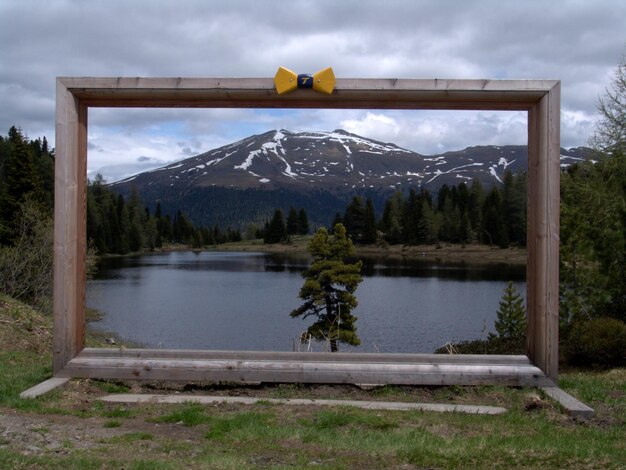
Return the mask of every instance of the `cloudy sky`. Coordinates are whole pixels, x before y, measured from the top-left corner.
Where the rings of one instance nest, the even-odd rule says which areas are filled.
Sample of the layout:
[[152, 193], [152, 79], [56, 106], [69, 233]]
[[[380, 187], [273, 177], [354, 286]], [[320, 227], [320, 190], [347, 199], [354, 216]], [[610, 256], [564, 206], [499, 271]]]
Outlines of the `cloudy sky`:
[[[560, 79], [562, 83], [562, 147], [584, 146], [593, 131], [598, 98], [609, 84], [614, 69], [626, 51], [626, 2], [622, 0], [505, 1], [499, 0], [419, 0], [209, 1], [55, 0], [51, 1], [1, 0], [0, 13], [0, 132], [5, 136], [12, 125], [18, 126], [31, 138], [46, 136], [54, 146], [55, 76], [273, 77], [280, 64], [300, 73], [312, 73], [331, 65], [338, 78], [433, 78]], [[268, 129], [329, 130], [340, 128], [368, 137], [396, 144], [427, 155], [474, 145], [526, 143], [526, 113], [496, 112], [313, 110], [90, 109], [88, 175], [100, 172], [110, 181], [191, 156]]]

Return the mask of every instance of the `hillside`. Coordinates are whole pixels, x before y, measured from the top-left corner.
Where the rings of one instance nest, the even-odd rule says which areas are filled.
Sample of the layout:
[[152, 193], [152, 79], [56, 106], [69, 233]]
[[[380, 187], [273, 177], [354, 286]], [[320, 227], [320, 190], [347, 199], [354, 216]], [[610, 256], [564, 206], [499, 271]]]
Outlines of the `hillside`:
[[0, 351], [11, 351], [44, 354], [50, 353], [52, 349], [52, 318], [41, 314], [27, 305], [0, 293]]

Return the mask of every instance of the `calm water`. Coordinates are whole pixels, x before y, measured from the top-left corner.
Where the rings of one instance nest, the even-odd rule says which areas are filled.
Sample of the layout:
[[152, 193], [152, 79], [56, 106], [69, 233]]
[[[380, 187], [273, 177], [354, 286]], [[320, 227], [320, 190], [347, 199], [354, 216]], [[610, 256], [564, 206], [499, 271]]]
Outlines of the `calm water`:
[[[87, 305], [104, 313], [103, 320], [90, 324], [91, 328], [112, 332], [123, 338], [151, 347], [199, 349], [292, 350], [295, 338], [313, 321], [289, 318], [289, 312], [300, 305], [298, 293], [303, 281], [301, 273], [308, 263], [307, 257], [257, 253], [189, 252], [168, 253], [104, 260], [96, 279], [87, 284]], [[513, 280], [521, 294], [525, 295], [524, 268], [504, 265], [474, 266], [414, 261], [365, 260], [363, 280], [356, 293], [360, 305], [353, 312], [358, 317], [357, 326], [362, 345], [356, 348], [340, 344], [340, 350], [357, 350], [369, 352], [430, 352], [447, 342], [479, 338], [491, 330], [506, 281]], [[319, 343], [314, 350], [321, 350]]]

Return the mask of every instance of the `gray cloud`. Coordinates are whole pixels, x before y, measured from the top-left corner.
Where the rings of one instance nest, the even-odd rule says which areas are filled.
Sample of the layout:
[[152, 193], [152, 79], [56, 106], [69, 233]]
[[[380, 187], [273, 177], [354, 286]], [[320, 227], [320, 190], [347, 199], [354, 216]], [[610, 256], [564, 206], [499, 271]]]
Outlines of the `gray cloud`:
[[[626, 2], [607, 0], [584, 2], [578, 0], [505, 2], [496, 0], [464, 1], [359, 0], [335, 1], [330, 0], [275, 2], [255, 0], [206, 2], [201, 0], [73, 1], [37, 2], [33, 0], [5, 0], [0, 3], [0, 132], [7, 132], [11, 125], [18, 125], [32, 137], [45, 135], [54, 144], [55, 76], [272, 76], [280, 64], [300, 72], [314, 72], [330, 64], [338, 77], [465, 78], [554, 78], [562, 80], [562, 144], [567, 147], [584, 145], [594, 126], [596, 104], [625, 48]], [[345, 111], [342, 115], [324, 110], [276, 114], [266, 110], [92, 109], [90, 117], [90, 169], [135, 162], [139, 155], [168, 161], [224, 144], [249, 134], [279, 127], [298, 129], [306, 126], [324, 129], [340, 127], [342, 122], [351, 122], [421, 152], [518, 139], [521, 124], [516, 117], [492, 114], [420, 113], [419, 123], [410, 118], [394, 127], [389, 122], [376, 128], [366, 112]], [[125, 158], [121, 140], [127, 149]]]

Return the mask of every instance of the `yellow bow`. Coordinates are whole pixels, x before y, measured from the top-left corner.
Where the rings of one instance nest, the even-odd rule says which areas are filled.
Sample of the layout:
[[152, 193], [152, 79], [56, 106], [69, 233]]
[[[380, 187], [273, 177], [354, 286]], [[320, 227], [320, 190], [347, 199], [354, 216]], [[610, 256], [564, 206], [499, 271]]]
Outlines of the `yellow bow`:
[[315, 91], [328, 94], [332, 94], [335, 84], [335, 76], [331, 67], [328, 67], [312, 75], [308, 74], [298, 74], [284, 67], [279, 67], [274, 78], [275, 87], [278, 94], [282, 94], [290, 92], [298, 88], [311, 88]]

